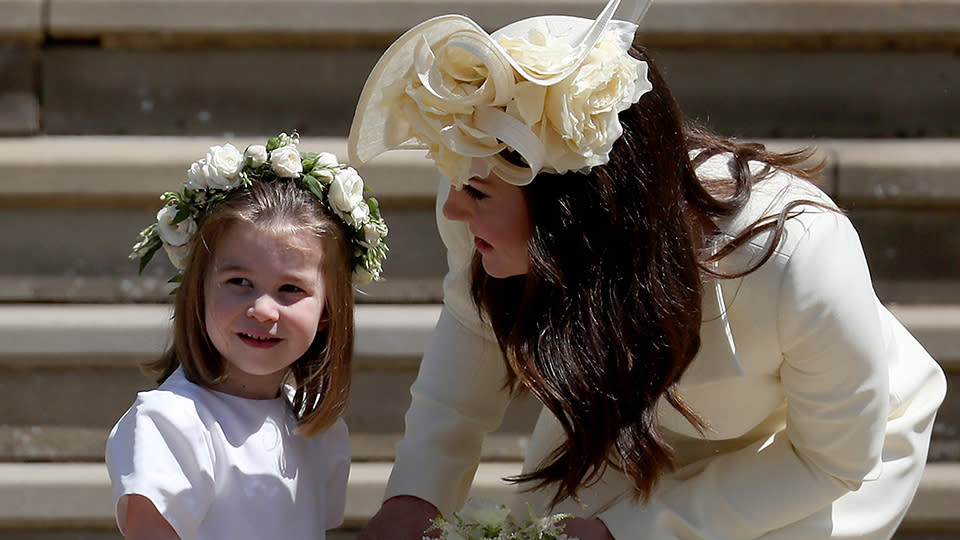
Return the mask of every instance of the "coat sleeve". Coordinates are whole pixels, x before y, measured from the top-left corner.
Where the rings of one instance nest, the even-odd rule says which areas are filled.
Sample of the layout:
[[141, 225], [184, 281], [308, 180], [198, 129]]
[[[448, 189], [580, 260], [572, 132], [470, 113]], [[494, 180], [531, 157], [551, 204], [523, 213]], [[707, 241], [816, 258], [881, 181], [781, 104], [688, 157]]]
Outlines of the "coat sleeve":
[[785, 264], [779, 289], [777, 320], [782, 361], [779, 373], [786, 403], [786, 429], [743, 449], [702, 460], [664, 478], [646, 504], [624, 499], [599, 515], [616, 539], [753, 539], [797, 522], [824, 509], [842, 495], [878, 476], [889, 398], [888, 368], [889, 346], [881, 337], [880, 305], [874, 293], [859, 238], [848, 220], [837, 212], [811, 212], [796, 219], [804, 228], [789, 231], [802, 235]]
[[447, 516], [463, 504], [479, 463], [483, 436], [499, 426], [510, 400], [510, 392], [505, 388], [506, 370], [502, 354], [489, 327], [481, 320], [469, 294], [469, 270], [473, 249], [472, 237], [463, 225], [444, 219], [441, 212], [448, 183], [442, 182], [437, 204], [438, 228], [448, 251], [449, 272], [444, 281], [444, 306], [421, 363], [417, 378], [411, 387], [411, 404], [405, 416], [405, 433], [397, 448], [395, 463], [386, 491], [386, 497], [404, 494], [417, 496], [431, 502]]

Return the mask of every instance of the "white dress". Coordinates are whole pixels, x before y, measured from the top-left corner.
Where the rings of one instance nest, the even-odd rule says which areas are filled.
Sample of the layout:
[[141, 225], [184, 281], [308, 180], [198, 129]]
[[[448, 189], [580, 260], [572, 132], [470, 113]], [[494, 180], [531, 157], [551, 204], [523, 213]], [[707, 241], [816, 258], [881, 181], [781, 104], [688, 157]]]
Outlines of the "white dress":
[[326, 530], [339, 526], [343, 521], [350, 456], [347, 426], [341, 419], [323, 433], [307, 439], [293, 433], [296, 421], [285, 399], [253, 400], [218, 392], [193, 384], [179, 369], [155, 390], [139, 393], [134, 405], [121, 417], [108, 438], [106, 454], [118, 524], [122, 523], [126, 495], [138, 494], [149, 498], [183, 540], [261, 540], [271, 538], [299, 538], [324, 539]]
[[[678, 454], [680, 468], [662, 478], [646, 504], [630, 498], [631, 480], [610, 467], [600, 482], [580, 492], [585, 508], [568, 502], [553, 510], [601, 518], [616, 540], [719, 539], [780, 539], [813, 540], [832, 538], [882, 539], [891, 537], [911, 502], [924, 467], [934, 415], [945, 395], [946, 382], [940, 367], [876, 298], [857, 233], [844, 215], [826, 210], [807, 207], [802, 215], [787, 222], [786, 231], [774, 255], [760, 269], [738, 280], [704, 280], [702, 347], [678, 386], [682, 396], [711, 426], [702, 437], [663, 401], [659, 405], [660, 422]], [[386, 495], [412, 494], [430, 501], [447, 514], [462, 504], [477, 467], [483, 434], [498, 427], [510, 398], [502, 388], [505, 367], [490, 328], [479, 320], [469, 294], [469, 263], [474, 244], [467, 228], [438, 215], [439, 230], [448, 250], [449, 273], [445, 280], [445, 307], [411, 390], [412, 400]], [[782, 172], [756, 185], [749, 203], [737, 215], [716, 224], [728, 239], [760, 217], [776, 214], [792, 199], [813, 199], [832, 206], [830, 199], [812, 185]], [[562, 431], [550, 412], [543, 409], [527, 448], [524, 471], [538, 465], [561, 440]], [[743, 267], [760, 254], [770, 235], [765, 232], [723, 260], [718, 268], [727, 273]], [[696, 171], [701, 177], [728, 175], [724, 156], [715, 156]], [[529, 501], [542, 513], [548, 493], [519, 493], [517, 503]], [[447, 188], [441, 186], [439, 208]]]

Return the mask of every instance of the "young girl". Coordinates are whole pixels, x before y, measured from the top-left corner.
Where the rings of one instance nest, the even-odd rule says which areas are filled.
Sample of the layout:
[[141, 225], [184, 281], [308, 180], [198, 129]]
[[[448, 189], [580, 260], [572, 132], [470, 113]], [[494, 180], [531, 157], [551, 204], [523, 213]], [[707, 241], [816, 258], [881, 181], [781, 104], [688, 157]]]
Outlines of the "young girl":
[[361, 533], [361, 540], [416, 540], [437, 511], [448, 515], [463, 503], [478, 463], [483, 436], [500, 424], [514, 390], [529, 390], [544, 406], [528, 443], [522, 474], [514, 478], [535, 510], [571, 513], [564, 532], [581, 540], [888, 539], [894, 534], [920, 482], [935, 414], [946, 392], [943, 370], [876, 298], [859, 239], [849, 220], [812, 182], [817, 172], [803, 165], [808, 153], [781, 154], [688, 128], [650, 55], [633, 45], [636, 18], [613, 19], [619, 4], [641, 14], [647, 1], [611, 0], [596, 21], [560, 16], [528, 18], [489, 34], [468, 18], [452, 15], [433, 18], [399, 37], [374, 68], [360, 97], [350, 139], [351, 163], [358, 166], [388, 148], [424, 148], [449, 182], [438, 195], [438, 229], [447, 249], [449, 272], [444, 281], [444, 309], [420, 367], [383, 506]]
[[353, 338], [353, 293], [350, 279], [378, 278], [386, 250], [386, 228], [374, 199], [363, 200], [363, 182], [353, 169], [339, 165], [332, 154], [299, 153], [297, 136], [279, 135], [264, 145], [252, 145], [242, 155], [233, 145], [213, 146], [205, 157], [191, 166], [181, 192], [165, 194], [157, 222], [143, 231], [131, 257], [144, 259], [141, 268], [162, 246], [178, 270], [173, 343], [161, 359], [145, 367], [162, 383], [156, 390], [143, 392], [111, 431], [106, 450], [118, 525], [125, 538], [202, 539], [324, 538], [326, 530], [342, 524], [350, 457], [347, 428], [341, 417], [348, 395]]

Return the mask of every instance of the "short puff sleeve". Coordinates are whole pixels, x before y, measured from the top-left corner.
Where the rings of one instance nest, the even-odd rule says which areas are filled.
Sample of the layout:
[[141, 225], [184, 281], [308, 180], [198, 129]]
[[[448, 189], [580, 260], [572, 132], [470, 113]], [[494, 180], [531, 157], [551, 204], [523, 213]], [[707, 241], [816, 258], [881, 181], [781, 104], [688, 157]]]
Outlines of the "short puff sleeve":
[[106, 462], [111, 481], [117, 521], [122, 533], [125, 522], [125, 495], [139, 494], [149, 499], [182, 539], [195, 537], [199, 527], [214, 497], [213, 463], [209, 438], [191, 401], [162, 391], [140, 393], [135, 402], [114, 427], [109, 436], [106, 447]]

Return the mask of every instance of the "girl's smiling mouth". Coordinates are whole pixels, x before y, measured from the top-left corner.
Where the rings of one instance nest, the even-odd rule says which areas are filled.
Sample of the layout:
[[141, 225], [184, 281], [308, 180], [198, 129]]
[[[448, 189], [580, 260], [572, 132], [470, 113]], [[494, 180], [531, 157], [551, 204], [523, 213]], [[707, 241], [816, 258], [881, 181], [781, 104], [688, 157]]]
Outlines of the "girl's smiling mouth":
[[268, 336], [258, 336], [241, 332], [236, 335], [246, 344], [253, 347], [263, 348], [267, 348], [279, 343], [282, 339]]

